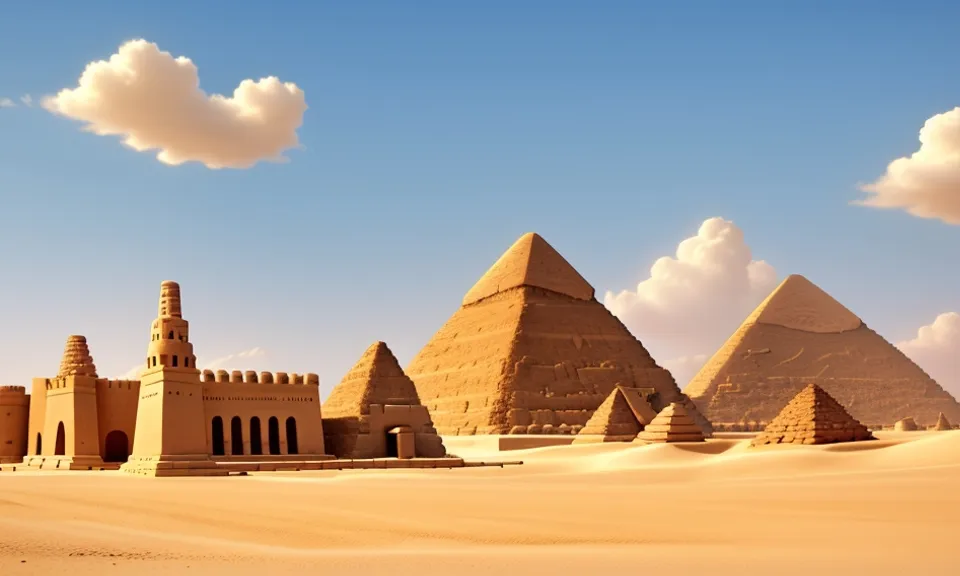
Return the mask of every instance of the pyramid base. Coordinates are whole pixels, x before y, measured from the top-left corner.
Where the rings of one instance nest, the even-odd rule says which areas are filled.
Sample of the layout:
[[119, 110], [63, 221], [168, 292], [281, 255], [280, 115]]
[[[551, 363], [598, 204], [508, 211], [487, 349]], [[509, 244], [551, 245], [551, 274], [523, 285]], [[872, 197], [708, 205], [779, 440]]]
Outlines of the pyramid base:
[[800, 437], [790, 436], [759, 436], [751, 442], [751, 446], [777, 445], [779, 444], [812, 445], [833, 444], [877, 440], [871, 433], [870, 435], [843, 435], [845, 436], [831, 435], [801, 436]]
[[132, 474], [151, 477], [194, 476], [225, 476], [229, 475], [229, 470], [220, 467], [207, 455], [166, 455], [142, 457], [132, 457], [120, 467], [121, 471]]
[[585, 435], [579, 434], [574, 437], [572, 444], [586, 444], [595, 443], [618, 442], [631, 442], [636, 439], [636, 435], [613, 435], [587, 434]]
[[645, 435], [642, 433], [635, 439], [641, 442], [652, 443], [666, 443], [689, 442], [706, 442], [702, 434], [680, 433], [673, 434], [673, 433]]

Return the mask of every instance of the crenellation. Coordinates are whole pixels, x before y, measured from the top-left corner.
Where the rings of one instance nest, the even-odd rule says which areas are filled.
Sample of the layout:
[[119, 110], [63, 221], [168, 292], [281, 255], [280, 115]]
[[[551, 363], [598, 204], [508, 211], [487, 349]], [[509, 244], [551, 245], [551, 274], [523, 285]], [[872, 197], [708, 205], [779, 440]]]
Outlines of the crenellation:
[[239, 370], [233, 370], [230, 374], [230, 383], [240, 383], [244, 382], [243, 372]]
[[274, 380], [273, 373], [264, 371], [260, 373], [259, 379], [260, 383], [267, 384], [273, 384]]
[[229, 373], [225, 370], [220, 369], [216, 371], [215, 381], [221, 383], [229, 382], [230, 377]]
[[245, 383], [254, 384], [258, 383], [258, 376], [257, 372], [248, 370], [244, 372], [243, 381]]
[[212, 370], [208, 369], [204, 369], [202, 372], [202, 381], [207, 382], [215, 382], [215, 374]]
[[284, 372], [277, 372], [275, 375], [275, 383], [280, 384], [289, 384], [289, 379], [288, 374]]

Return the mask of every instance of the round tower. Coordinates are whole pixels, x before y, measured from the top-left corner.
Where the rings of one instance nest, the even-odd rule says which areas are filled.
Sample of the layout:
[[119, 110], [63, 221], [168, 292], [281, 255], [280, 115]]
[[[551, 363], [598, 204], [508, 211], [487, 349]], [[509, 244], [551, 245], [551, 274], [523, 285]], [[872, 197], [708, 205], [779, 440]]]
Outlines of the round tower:
[[0, 386], [0, 463], [11, 463], [20, 462], [26, 454], [29, 405], [29, 399], [23, 386]]
[[189, 340], [189, 322], [183, 319], [179, 284], [172, 281], [162, 281], [158, 309], [158, 316], [151, 325], [151, 338], [148, 348], [146, 372], [163, 369], [172, 369], [196, 372], [195, 359], [192, 345]]
[[81, 335], [70, 335], [66, 342], [59, 370], [57, 377], [76, 376], [90, 376], [96, 378], [97, 374], [96, 367], [91, 356], [86, 338]]

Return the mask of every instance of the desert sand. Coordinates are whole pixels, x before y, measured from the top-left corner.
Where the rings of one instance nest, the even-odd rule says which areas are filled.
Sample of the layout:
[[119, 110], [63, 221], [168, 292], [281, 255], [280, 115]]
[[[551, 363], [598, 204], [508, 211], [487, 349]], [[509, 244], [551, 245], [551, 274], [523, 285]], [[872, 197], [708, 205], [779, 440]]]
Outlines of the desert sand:
[[296, 574], [310, 572], [329, 574], [599, 574], [605, 571], [731, 574], [887, 574], [952, 573], [957, 565], [954, 543], [960, 523], [960, 432], [879, 432], [875, 441], [819, 446], [748, 447], [749, 435], [726, 435], [696, 444], [603, 443], [552, 447], [497, 453], [497, 437], [445, 437], [449, 452], [471, 459], [523, 459], [524, 466], [476, 469], [263, 473], [223, 478], [139, 478], [116, 472], [0, 472], [0, 573], [7, 574]]

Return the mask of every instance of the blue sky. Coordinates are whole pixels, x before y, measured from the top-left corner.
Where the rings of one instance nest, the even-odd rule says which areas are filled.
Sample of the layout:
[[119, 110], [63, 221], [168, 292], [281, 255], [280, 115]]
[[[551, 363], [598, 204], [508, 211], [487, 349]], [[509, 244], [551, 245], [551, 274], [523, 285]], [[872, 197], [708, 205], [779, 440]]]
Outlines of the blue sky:
[[[87, 62], [109, 58], [124, 41], [141, 37], [197, 64], [202, 90], [229, 95], [241, 80], [274, 75], [303, 89], [308, 106], [289, 164], [261, 163], [247, 170], [211, 170], [198, 163], [168, 166], [109, 137], [82, 132], [80, 124], [37, 107], [0, 108], [0, 232], [4, 329], [0, 334], [0, 383], [25, 385], [31, 376], [54, 375], [67, 334], [86, 334], [102, 376], [123, 374], [143, 357], [162, 279], [179, 280], [197, 354], [207, 360], [261, 347], [257, 368], [320, 373], [326, 393], [374, 340], [383, 339], [405, 364], [456, 309], [464, 293], [511, 243], [526, 231], [538, 231], [602, 293], [636, 287], [658, 257], [669, 255], [709, 217], [723, 217], [742, 229], [753, 254], [784, 274], [802, 272], [893, 342], [909, 338], [941, 313], [960, 309], [959, 227], [901, 212], [852, 206], [859, 184], [880, 178], [889, 162], [918, 149], [917, 133], [927, 118], [960, 105], [960, 77], [956, 73], [960, 4], [953, 2], [544, 2], [271, 2], [235, 4], [211, 0], [200, 3], [59, 2], [10, 4], [0, 20], [0, 98], [41, 97], [75, 85]], [[657, 356], [656, 334], [641, 337]]]

